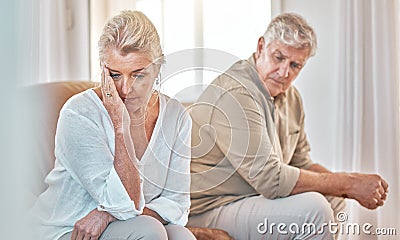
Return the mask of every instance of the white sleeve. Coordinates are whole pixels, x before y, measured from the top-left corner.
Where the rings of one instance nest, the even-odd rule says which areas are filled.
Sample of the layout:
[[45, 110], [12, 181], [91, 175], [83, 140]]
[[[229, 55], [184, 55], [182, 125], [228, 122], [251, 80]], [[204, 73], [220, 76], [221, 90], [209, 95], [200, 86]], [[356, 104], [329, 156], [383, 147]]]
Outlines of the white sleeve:
[[68, 172], [90, 195], [98, 205], [98, 210], [108, 212], [116, 218], [120, 220], [125, 220], [141, 214], [143, 210], [145, 202], [142, 189], [142, 182], [141, 189], [139, 206], [137, 210], [134, 203], [130, 198], [117, 173], [113, 166], [114, 157], [109, 147], [105, 129], [98, 123], [70, 109], [61, 110], [57, 127], [55, 147], [55, 152], [59, 163], [63, 165]]
[[158, 213], [162, 218], [170, 223], [183, 226], [187, 224], [190, 205], [190, 172], [191, 150], [191, 128], [192, 124], [190, 116], [187, 112], [181, 113], [178, 129], [179, 129], [177, 137], [172, 149], [169, 151], [172, 151], [168, 173], [165, 186], [160, 196], [146, 205], [148, 208]]

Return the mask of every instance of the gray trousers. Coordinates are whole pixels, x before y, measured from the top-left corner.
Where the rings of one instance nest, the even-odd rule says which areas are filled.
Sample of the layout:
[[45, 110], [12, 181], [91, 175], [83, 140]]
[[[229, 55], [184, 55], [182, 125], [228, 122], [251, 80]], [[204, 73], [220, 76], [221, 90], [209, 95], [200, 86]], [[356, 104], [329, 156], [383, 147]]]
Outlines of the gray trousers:
[[[172, 240], [194, 240], [196, 239], [192, 233], [186, 228], [178, 225], [164, 225], [154, 218], [146, 215], [142, 215], [131, 219], [123, 221], [115, 221], [109, 224], [99, 239], [102, 240], [161, 240], [167, 239]], [[72, 231], [61, 237], [59, 240], [71, 240]]]
[[239, 240], [274, 239], [313, 239], [330, 240], [335, 238], [334, 234], [329, 229], [329, 222], [335, 224], [335, 217], [338, 212], [343, 211], [345, 204], [343, 198], [331, 197], [327, 197], [315, 192], [309, 192], [272, 200], [259, 196], [250, 197], [216, 208], [199, 215], [190, 216], [188, 226], [195, 227], [206, 227], [222, 229], [228, 232], [234, 239]]

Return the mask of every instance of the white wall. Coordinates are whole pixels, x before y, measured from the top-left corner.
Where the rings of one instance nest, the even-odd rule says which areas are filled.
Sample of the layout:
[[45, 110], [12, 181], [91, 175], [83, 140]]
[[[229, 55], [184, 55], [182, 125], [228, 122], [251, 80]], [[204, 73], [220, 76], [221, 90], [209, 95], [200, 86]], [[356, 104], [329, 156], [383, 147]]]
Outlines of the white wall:
[[327, 0], [275, 0], [273, 3], [273, 18], [277, 13], [277, 11], [298, 13], [304, 17], [316, 32], [318, 41], [318, 49], [316, 55], [310, 59], [305, 67], [295, 81], [294, 85], [299, 89], [303, 98], [306, 115], [305, 123], [309, 141], [311, 145], [311, 156], [314, 161], [322, 164], [330, 169], [334, 169], [335, 156], [337, 149], [335, 135], [336, 129], [337, 93], [338, 89], [337, 76], [335, 69], [338, 50], [336, 38], [338, 31], [338, 26], [337, 1]]

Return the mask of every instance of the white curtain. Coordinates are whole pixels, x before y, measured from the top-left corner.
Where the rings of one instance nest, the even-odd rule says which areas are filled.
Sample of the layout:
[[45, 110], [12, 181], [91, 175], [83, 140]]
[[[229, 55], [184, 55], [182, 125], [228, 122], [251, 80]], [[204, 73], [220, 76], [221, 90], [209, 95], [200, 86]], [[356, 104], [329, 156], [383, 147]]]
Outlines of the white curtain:
[[398, 34], [400, 30], [398, 0], [340, 0], [340, 11], [341, 17], [339, 28], [339, 58], [338, 65], [339, 79], [338, 144], [340, 150], [336, 169], [380, 174], [389, 184], [389, 193], [388, 198], [384, 206], [375, 211], [366, 210], [353, 201], [348, 205], [349, 222], [362, 224], [369, 223], [373, 225], [372, 231], [376, 228], [397, 228], [397, 236], [393, 237], [373, 235], [350, 235], [348, 239], [397, 239], [400, 232], [400, 214], [399, 210], [400, 190], [400, 152], [399, 89], [399, 60], [400, 50]]
[[19, 73], [21, 85], [32, 84], [43, 82], [47, 82], [71, 80], [90, 80], [89, 33], [89, 0], [33, 0], [26, 2], [18, 1], [18, 14], [22, 20], [18, 20], [18, 26], [20, 30], [17, 34], [20, 45], [19, 51], [23, 53], [24, 58], [19, 61], [24, 67], [24, 72]]
[[97, 41], [102, 28], [108, 17], [117, 13], [123, 9], [133, 9], [135, 6], [135, 0], [33, 0], [25, 2], [18, 1], [18, 14], [22, 20], [19, 20], [17, 24], [21, 30], [17, 32], [17, 38], [21, 44], [17, 51], [21, 52], [25, 57], [18, 61], [24, 67], [24, 71], [19, 73], [19, 85], [33, 84], [43, 82], [48, 82], [72, 80], [92, 80], [99, 81], [96, 77], [98, 65], [98, 61], [93, 61], [98, 54], [97, 45]]
[[89, 80], [89, 6], [88, 1], [76, 0], [41, 0], [39, 3], [39, 27], [38, 31], [39, 37], [39, 59], [38, 63], [39, 75], [39, 81], [44, 82], [71, 80]]

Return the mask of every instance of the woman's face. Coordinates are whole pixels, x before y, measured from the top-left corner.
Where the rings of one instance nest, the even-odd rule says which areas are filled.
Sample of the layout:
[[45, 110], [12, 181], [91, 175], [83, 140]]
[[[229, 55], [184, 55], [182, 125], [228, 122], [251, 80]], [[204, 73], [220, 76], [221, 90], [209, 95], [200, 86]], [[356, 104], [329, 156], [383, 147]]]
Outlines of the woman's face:
[[137, 52], [132, 52], [122, 56], [116, 48], [110, 48], [105, 51], [104, 63], [105, 67], [109, 69], [110, 75], [113, 79], [119, 95], [129, 111], [135, 111], [147, 105], [152, 92], [153, 83], [159, 72], [159, 66], [153, 63], [152, 64], [152, 59], [149, 53]]

